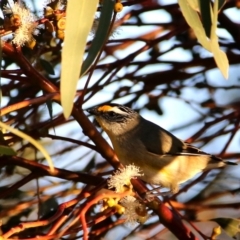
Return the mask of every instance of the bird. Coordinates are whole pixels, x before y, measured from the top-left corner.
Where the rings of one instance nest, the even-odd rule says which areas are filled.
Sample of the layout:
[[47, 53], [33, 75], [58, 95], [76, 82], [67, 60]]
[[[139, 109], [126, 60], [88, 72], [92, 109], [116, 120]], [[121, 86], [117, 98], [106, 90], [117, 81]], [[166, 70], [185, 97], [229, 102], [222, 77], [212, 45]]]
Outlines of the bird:
[[141, 170], [143, 174], [140, 178], [147, 183], [154, 185], [158, 185], [162, 187], [169, 188], [172, 193], [177, 193], [179, 190], [179, 185], [192, 178], [199, 173], [213, 169], [221, 168], [229, 164], [236, 164], [224, 161], [220, 158], [205, 152], [192, 145], [181, 140], [163, 128], [156, 124], [143, 118], [138, 112], [126, 106], [113, 103], [100, 105], [86, 110], [91, 114], [94, 115], [95, 119], [100, 126], [108, 135], [112, 143], [115, 152], [120, 162], [125, 166], [130, 164], [134, 164]]

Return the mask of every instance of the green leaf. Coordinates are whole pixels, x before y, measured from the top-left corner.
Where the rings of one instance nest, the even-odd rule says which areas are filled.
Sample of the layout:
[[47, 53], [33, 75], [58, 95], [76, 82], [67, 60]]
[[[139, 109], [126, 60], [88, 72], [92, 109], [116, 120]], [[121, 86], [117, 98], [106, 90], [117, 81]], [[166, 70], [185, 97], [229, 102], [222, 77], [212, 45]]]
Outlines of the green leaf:
[[225, 78], [226, 79], [228, 78], [229, 64], [228, 59], [225, 53], [221, 50], [220, 49], [219, 45], [217, 41], [211, 41], [212, 52], [214, 56], [214, 59], [218, 67]]
[[199, 4], [199, 0], [188, 0], [189, 7], [190, 5], [193, 9], [193, 10], [201, 12], [200, 11]]
[[[204, 29], [204, 28], [197, 12], [198, 6], [196, 0], [178, 0], [181, 10], [185, 19], [189, 25], [193, 30], [198, 40], [203, 47], [210, 52], [213, 53], [215, 61], [218, 67], [225, 78], [228, 78], [228, 71], [229, 67], [228, 60], [226, 54], [222, 51], [220, 49], [218, 42], [218, 38], [216, 34], [219, 5], [218, 6], [219, 0], [215, 0], [214, 2], [213, 9], [210, 8], [210, 13], [207, 18], [211, 17], [211, 23], [210, 40], [206, 33], [208, 30]], [[222, 6], [223, 2], [221, 1], [220, 3], [222, 8]], [[200, 10], [203, 11], [204, 13], [204, 10]]]
[[217, 0], [214, 2], [213, 11], [213, 17], [211, 29], [210, 43], [211, 49], [212, 54], [213, 52], [215, 62], [223, 75], [226, 79], [228, 78], [228, 74], [229, 66], [228, 60], [226, 54], [221, 50], [220, 49], [218, 41], [218, 38], [216, 34], [217, 27], [218, 9], [218, 2]]
[[5, 141], [4, 136], [1, 130], [0, 131], [0, 144], [1, 142], [0, 147], [0, 155], [4, 155], [11, 156], [16, 155], [16, 153], [13, 149], [8, 146], [7, 147], [7, 142]]
[[39, 61], [43, 69], [49, 74], [54, 75], [55, 73], [53, 66], [47, 61], [43, 59], [39, 59]]
[[[211, 1], [209, 0], [201, 0], [199, 1], [200, 5], [200, 10], [202, 18], [202, 23], [205, 30], [206, 35], [209, 39], [210, 38], [211, 30], [212, 21], [211, 18]], [[219, 0], [214, 0], [217, 1]]]
[[12, 133], [28, 141], [32, 144], [42, 153], [49, 165], [51, 171], [54, 172], [54, 166], [51, 158], [47, 151], [46, 151], [42, 145], [38, 143], [35, 139], [19, 130], [12, 127], [8, 125], [7, 124], [0, 121], [0, 128], [4, 129], [11, 132]]
[[49, 113], [51, 121], [53, 118], [53, 109], [52, 104], [53, 104], [52, 100], [47, 100], [46, 103]]
[[4, 145], [0, 145], [0, 155], [4, 155], [11, 156], [16, 155], [16, 153], [13, 149], [9, 147]]
[[97, 0], [80, 0], [72, 0], [68, 1], [66, 13], [67, 18], [66, 19], [65, 37], [63, 46], [62, 55], [62, 67], [60, 88], [61, 96], [61, 102], [63, 109], [64, 116], [67, 118], [70, 116], [72, 109], [76, 90], [77, 82], [79, 78], [82, 65], [83, 58], [85, 50], [86, 42], [88, 36], [94, 19], [94, 15], [99, 1]]
[[216, 222], [226, 231], [228, 235], [232, 237], [236, 235], [239, 231], [240, 230], [239, 228], [240, 220], [231, 218], [218, 218], [214, 219], [211, 219]]
[[219, 3], [218, 10], [221, 10], [224, 5], [225, 5], [226, 1], [227, 0], [219, 0]]
[[[46, 104], [50, 117], [51, 121], [53, 118], [53, 109], [52, 104], [53, 106], [53, 102], [50, 98], [49, 100], [46, 100]], [[43, 92], [44, 95], [45, 93], [45, 91], [41, 91]]]
[[109, 27], [111, 23], [112, 15], [114, 7], [114, 1], [110, 0], [103, 0], [103, 6], [102, 8], [98, 26], [95, 36], [89, 49], [89, 52], [82, 66], [81, 73], [81, 77], [88, 70], [100, 52], [105, 42], [107, 37], [108, 37]]
[[58, 204], [57, 200], [52, 196], [52, 197], [48, 199], [44, 202], [41, 202], [39, 209], [40, 218], [43, 219], [47, 219], [53, 215], [56, 211], [59, 205]]
[[192, 28], [198, 40], [204, 48], [208, 50], [209, 51], [211, 51], [210, 44], [210, 43], [207, 37], [204, 29], [200, 20], [198, 13], [191, 7], [190, 6], [188, 2], [189, 0], [188, 1], [184, 0], [178, 0], [182, 13], [189, 26]]

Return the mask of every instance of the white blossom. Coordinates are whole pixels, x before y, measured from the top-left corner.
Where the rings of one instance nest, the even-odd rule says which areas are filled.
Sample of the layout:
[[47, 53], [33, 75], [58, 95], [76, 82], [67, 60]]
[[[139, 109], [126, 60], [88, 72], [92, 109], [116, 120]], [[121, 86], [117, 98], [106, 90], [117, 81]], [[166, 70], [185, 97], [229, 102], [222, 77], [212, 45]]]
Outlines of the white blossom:
[[130, 165], [128, 165], [125, 167], [116, 171], [114, 176], [113, 174], [109, 180], [108, 183], [109, 188], [115, 188], [115, 191], [118, 192], [123, 192], [124, 190], [124, 185], [131, 186], [131, 184], [130, 179], [136, 177], [144, 175], [140, 173], [140, 171], [139, 167], [138, 167], [133, 164]]
[[121, 199], [120, 203], [125, 209], [123, 216], [126, 220], [126, 223], [132, 225], [139, 223], [143, 224], [149, 217], [145, 205], [141, 204], [135, 197], [131, 196], [127, 196], [122, 199]]
[[33, 34], [36, 29], [37, 24], [35, 22], [35, 17], [30, 11], [30, 10], [22, 6], [18, 3], [13, 3], [15, 4], [11, 4], [10, 7], [6, 7], [5, 5], [3, 12], [4, 11], [5, 14], [11, 14], [13, 17], [16, 16], [19, 18], [19, 25], [15, 31], [14, 30], [14, 35], [13, 42], [14, 44], [22, 46], [23, 45], [27, 42], [30, 42], [33, 38], [32, 34]]

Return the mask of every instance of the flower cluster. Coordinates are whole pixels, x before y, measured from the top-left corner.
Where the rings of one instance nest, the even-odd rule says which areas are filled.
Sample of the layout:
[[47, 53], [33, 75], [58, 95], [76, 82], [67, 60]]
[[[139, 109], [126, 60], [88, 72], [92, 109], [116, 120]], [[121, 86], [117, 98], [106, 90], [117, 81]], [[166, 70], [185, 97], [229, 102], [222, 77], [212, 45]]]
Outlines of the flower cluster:
[[36, 29], [37, 24], [36, 24], [35, 20], [36, 20], [34, 15], [30, 12], [30, 10], [22, 6], [18, 3], [14, 3], [9, 6], [10, 7], [5, 6], [3, 10], [4, 14], [11, 14], [11, 18], [10, 21], [12, 26], [16, 28], [16, 30], [14, 30], [14, 35], [13, 42], [14, 44], [22, 46], [23, 45], [27, 42], [31, 42], [33, 40], [33, 36], [32, 35]]
[[125, 167], [116, 171], [114, 175], [109, 179], [108, 184], [109, 188], [115, 188], [115, 191], [118, 192], [123, 192], [124, 190], [124, 186], [131, 186], [131, 184], [130, 179], [136, 177], [144, 175], [140, 173], [140, 169], [136, 166], [133, 163], [132, 165], [128, 165]]
[[140, 203], [135, 197], [131, 196], [127, 196], [120, 200], [121, 205], [125, 208], [124, 217], [126, 220], [126, 222], [132, 225], [136, 224], [136, 222], [144, 223], [148, 218], [149, 216], [146, 209], [145, 205]]
[[[143, 223], [147, 220], [148, 216], [147, 210], [145, 205], [140, 203], [137, 198], [134, 197], [129, 195], [121, 199], [119, 203], [124, 207], [124, 212], [123, 214], [126, 219], [126, 222], [132, 224], [136, 224], [134, 223], [139, 222]], [[143, 175], [140, 171], [139, 167], [138, 167], [133, 164], [132, 165], [128, 165], [125, 167], [116, 171], [114, 175], [109, 178], [108, 184], [109, 188], [115, 188], [115, 192], [120, 193], [124, 192], [126, 188], [124, 187], [127, 186], [132, 190], [132, 186], [130, 180], [135, 177], [138, 177]]]

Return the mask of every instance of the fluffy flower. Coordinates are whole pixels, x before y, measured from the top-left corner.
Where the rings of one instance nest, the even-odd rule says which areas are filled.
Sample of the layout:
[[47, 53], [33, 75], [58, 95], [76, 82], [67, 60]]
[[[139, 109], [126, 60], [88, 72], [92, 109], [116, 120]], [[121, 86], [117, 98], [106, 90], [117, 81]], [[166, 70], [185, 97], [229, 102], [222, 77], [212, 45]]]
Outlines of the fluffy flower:
[[10, 7], [4, 7], [4, 10], [3, 10], [5, 14], [12, 14], [13, 18], [15, 16], [17, 17], [19, 22], [19, 26], [17, 28], [14, 33], [13, 43], [14, 43], [21, 46], [25, 44], [26, 42], [30, 42], [33, 38], [32, 34], [33, 34], [36, 29], [37, 24], [35, 22], [35, 17], [30, 11], [30, 10], [23, 7], [18, 3], [13, 3], [15, 4], [10, 5]]
[[109, 180], [108, 183], [109, 188], [115, 188], [116, 190], [116, 192], [123, 192], [124, 190], [124, 185], [131, 186], [131, 184], [130, 179], [136, 177], [144, 175], [140, 173], [140, 171], [139, 167], [138, 167], [133, 164], [132, 165], [128, 165], [125, 167], [116, 171], [114, 176], [113, 174]]
[[123, 216], [126, 219], [126, 223], [128, 223], [131, 225], [133, 225], [139, 222], [143, 224], [148, 218], [149, 216], [146, 209], [145, 205], [141, 204], [135, 197], [131, 196], [127, 196], [122, 199], [121, 199], [120, 203], [125, 209]]
[[136, 212], [136, 208], [139, 207], [140, 204], [136, 198], [132, 196], [127, 196], [122, 199], [121, 200], [120, 202], [123, 207], [125, 207], [124, 218], [126, 218], [126, 222], [130, 223], [131, 224], [135, 224], [137, 222], [138, 218], [138, 214]]

